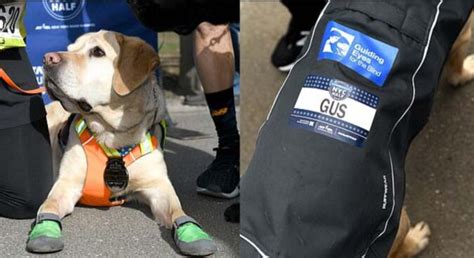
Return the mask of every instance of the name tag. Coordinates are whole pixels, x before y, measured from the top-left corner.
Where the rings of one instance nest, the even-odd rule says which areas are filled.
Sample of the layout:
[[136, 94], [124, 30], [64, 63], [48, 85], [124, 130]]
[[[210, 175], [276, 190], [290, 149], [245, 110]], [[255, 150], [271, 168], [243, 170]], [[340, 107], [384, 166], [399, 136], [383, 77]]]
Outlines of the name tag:
[[20, 25], [21, 27], [21, 16], [23, 12], [25, 7], [24, 3], [20, 3], [16, 3], [4, 4], [0, 4], [0, 50], [3, 49], [13, 47], [24, 47], [25, 43], [21, 34]]
[[392, 68], [398, 53], [398, 49], [355, 30], [332, 21], [327, 24], [321, 45], [318, 60], [327, 59], [341, 63], [351, 69], [368, 79], [378, 86], [382, 87]]
[[363, 147], [368, 136], [374, 119], [379, 101], [379, 97], [342, 81], [321, 76], [310, 75], [306, 79], [289, 119], [290, 126], [297, 128], [301, 128], [316, 133], [321, 134], [340, 141], [345, 142], [358, 147]]

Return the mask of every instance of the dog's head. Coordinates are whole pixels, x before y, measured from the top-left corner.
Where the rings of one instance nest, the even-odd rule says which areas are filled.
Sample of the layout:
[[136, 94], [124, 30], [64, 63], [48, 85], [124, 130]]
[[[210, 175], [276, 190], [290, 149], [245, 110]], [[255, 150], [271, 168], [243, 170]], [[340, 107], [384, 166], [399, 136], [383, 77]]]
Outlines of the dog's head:
[[94, 33], [88, 33], [78, 38], [75, 43], [68, 46], [68, 50], [64, 52], [47, 53], [44, 57], [45, 85], [52, 99], [59, 100], [65, 109], [70, 112], [86, 114], [91, 112], [97, 107], [119, 105], [123, 98], [125, 98], [142, 85], [151, 77], [159, 63], [159, 59], [155, 50], [141, 39], [134, 37], [130, 37], [114, 32], [102, 30]]

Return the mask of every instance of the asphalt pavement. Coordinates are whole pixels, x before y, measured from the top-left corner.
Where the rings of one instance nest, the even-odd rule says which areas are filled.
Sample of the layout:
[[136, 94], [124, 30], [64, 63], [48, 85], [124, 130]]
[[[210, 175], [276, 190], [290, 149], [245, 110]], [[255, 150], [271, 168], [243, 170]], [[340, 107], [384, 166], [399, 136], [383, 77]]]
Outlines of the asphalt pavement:
[[[447, 86], [441, 86], [436, 96], [431, 118], [427, 126], [414, 142], [410, 150], [406, 164], [407, 182], [406, 204], [412, 222], [425, 221], [431, 226], [432, 234], [428, 248], [418, 257], [427, 258], [447, 257], [454, 258], [465, 258], [474, 257], [474, 110], [474, 82], [457, 89]], [[256, 135], [270, 108], [276, 95], [286, 76], [273, 67], [270, 62], [271, 53], [278, 40], [286, 30], [290, 15], [284, 6], [275, 1], [262, 1], [257, 3], [243, 2], [241, 12], [241, 52], [242, 82], [241, 97], [242, 173], [244, 173], [255, 147]], [[474, 45], [470, 52], [474, 53]]]
[[[108, 209], [102, 209], [82, 207], [76, 207], [72, 215], [63, 219], [63, 232], [65, 248], [62, 252], [45, 256], [62, 257], [158, 257], [162, 258], [175, 257], [182, 257], [177, 251], [173, 242], [170, 230], [159, 228], [151, 218], [148, 208], [137, 203], [132, 203], [123, 207], [115, 207]], [[225, 209], [236, 200], [229, 201], [198, 195], [195, 190], [197, 177], [213, 160], [213, 149], [217, 143], [213, 123], [206, 107], [186, 107], [179, 104], [180, 100], [174, 99], [170, 104], [171, 115], [180, 128], [202, 132], [212, 136], [208, 138], [181, 141], [169, 138], [165, 147], [166, 151], [165, 156], [169, 175], [179, 197], [185, 212], [196, 219], [218, 244], [218, 252], [210, 257], [238, 257], [238, 225], [225, 222], [223, 214]], [[32, 220], [13, 220], [0, 218], [0, 257], [36, 256], [25, 252], [25, 244]]]

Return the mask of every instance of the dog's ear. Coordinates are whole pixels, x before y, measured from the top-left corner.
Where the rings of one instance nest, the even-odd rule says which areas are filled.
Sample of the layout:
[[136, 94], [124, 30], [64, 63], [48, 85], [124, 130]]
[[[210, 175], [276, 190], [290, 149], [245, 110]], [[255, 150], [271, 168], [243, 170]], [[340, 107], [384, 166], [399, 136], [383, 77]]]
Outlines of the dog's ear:
[[120, 48], [119, 55], [115, 63], [115, 73], [113, 79], [113, 90], [120, 96], [124, 96], [129, 94], [143, 84], [149, 76], [158, 66], [160, 61], [158, 55], [152, 47], [140, 39], [131, 37], [127, 37], [121, 34], [116, 34], [116, 39]]

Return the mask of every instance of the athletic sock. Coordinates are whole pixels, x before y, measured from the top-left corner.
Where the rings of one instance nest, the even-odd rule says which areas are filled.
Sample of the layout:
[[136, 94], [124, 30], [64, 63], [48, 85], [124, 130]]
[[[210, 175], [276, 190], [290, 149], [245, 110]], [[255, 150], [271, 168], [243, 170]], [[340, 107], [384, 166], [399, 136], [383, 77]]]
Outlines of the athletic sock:
[[234, 100], [233, 87], [225, 90], [214, 93], [205, 94], [209, 109], [218, 135], [219, 143], [219, 148], [225, 147], [230, 148], [239, 147], [239, 133], [237, 128], [237, 124], [235, 106]]

